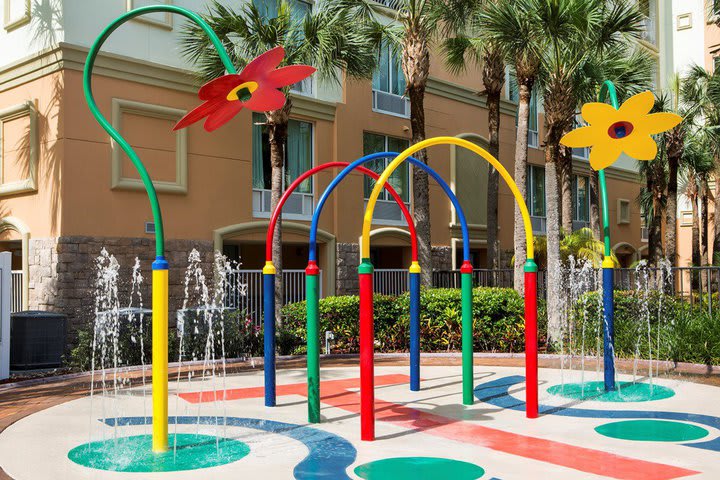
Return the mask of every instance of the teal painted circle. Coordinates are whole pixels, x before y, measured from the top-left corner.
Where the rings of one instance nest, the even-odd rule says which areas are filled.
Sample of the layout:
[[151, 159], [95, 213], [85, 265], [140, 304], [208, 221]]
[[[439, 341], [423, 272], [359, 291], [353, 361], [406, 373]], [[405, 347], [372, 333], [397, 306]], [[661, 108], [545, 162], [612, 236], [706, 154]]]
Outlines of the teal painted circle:
[[83, 444], [71, 450], [67, 455], [70, 460], [80, 465], [99, 470], [123, 472], [169, 472], [193, 470], [224, 465], [240, 460], [250, 452], [249, 446], [241, 441], [208, 435], [188, 434], [169, 435], [169, 452], [156, 454], [152, 452], [152, 435], [143, 435], [117, 438]]
[[669, 398], [675, 395], [675, 392], [670, 388], [660, 385], [644, 383], [622, 382], [617, 384], [618, 388], [614, 391], [606, 392], [603, 382], [595, 381], [597, 382], [571, 383], [552, 386], [547, 389], [548, 393], [575, 400], [592, 400], [604, 402], [633, 402], [654, 401]]
[[700, 439], [706, 437], [709, 433], [707, 430], [698, 426], [686, 423], [670, 421], [654, 420], [632, 420], [628, 421], [622, 421], [605, 424], [595, 428], [596, 432], [607, 437], [625, 440], [636, 441], [675, 442], [691, 441]]
[[460, 480], [475, 480], [480, 478], [485, 474], [484, 469], [472, 463], [449, 459], [432, 457], [397, 457], [366, 463], [355, 468], [354, 473], [365, 480], [443, 480], [447, 479]]

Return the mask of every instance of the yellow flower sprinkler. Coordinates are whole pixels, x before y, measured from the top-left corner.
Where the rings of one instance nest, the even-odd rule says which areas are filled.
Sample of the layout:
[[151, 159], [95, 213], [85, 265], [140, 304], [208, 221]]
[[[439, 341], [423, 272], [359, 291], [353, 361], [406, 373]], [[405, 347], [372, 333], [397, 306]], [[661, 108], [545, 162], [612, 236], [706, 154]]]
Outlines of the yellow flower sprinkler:
[[[682, 118], [674, 113], [650, 113], [654, 105], [655, 97], [650, 90], [633, 96], [619, 106], [615, 87], [612, 82], [606, 80], [600, 92], [599, 102], [587, 103], [582, 107], [581, 114], [588, 126], [578, 128], [565, 135], [561, 140], [562, 145], [574, 148], [591, 147], [589, 160], [592, 168], [599, 172], [599, 178], [602, 208], [604, 241], [603, 283], [604, 349], [604, 382], [606, 391], [615, 390], [614, 346], [614, 263], [611, 258], [611, 247], [609, 231], [608, 201], [605, 169], [613, 164], [623, 153], [637, 160], [648, 161], [655, 159], [658, 152], [657, 144], [653, 136], [669, 130], [681, 123]], [[604, 102], [609, 96], [611, 105]]]

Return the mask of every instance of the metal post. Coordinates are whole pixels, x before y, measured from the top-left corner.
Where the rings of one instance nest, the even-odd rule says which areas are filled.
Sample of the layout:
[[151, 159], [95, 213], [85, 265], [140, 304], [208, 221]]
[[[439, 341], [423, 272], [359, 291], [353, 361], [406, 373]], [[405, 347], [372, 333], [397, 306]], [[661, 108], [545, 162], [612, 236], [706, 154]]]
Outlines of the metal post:
[[538, 418], [538, 335], [537, 316], [538, 312], [537, 305], [537, 277], [538, 267], [533, 259], [528, 259], [525, 264], [525, 350], [526, 384], [526, 418]]
[[410, 391], [420, 391], [420, 282], [421, 270], [418, 262], [413, 262], [409, 270], [410, 310]]
[[472, 405], [474, 401], [473, 333], [472, 296], [472, 264], [468, 261], [464, 261], [461, 268], [461, 305], [462, 327], [462, 371], [463, 383], [462, 388], [464, 405]]
[[320, 423], [320, 374], [319, 361], [320, 351], [319, 328], [319, 277], [320, 271], [315, 261], [309, 261], [305, 271], [306, 277], [306, 299], [307, 327], [306, 331], [307, 337], [307, 377], [308, 399], [308, 419], [309, 423]]
[[152, 448], [153, 452], [160, 453], [168, 451], [168, 273], [169, 265], [163, 256], [157, 256], [152, 266], [152, 399], [153, 407]]
[[264, 349], [264, 366], [265, 406], [270, 407], [276, 406], [276, 359], [275, 354], [276, 350], [275, 293], [274, 295], [276, 269], [271, 261], [267, 261], [263, 269], [263, 293]]
[[373, 267], [369, 258], [363, 258], [359, 268], [359, 282], [360, 310], [359, 314], [360, 332], [360, 367], [361, 441], [371, 441], [375, 440], [374, 409], [374, 327], [373, 304]]
[[615, 390], [614, 340], [614, 263], [611, 258], [605, 257], [603, 264], [603, 305], [604, 333], [603, 337], [604, 345], [604, 382], [606, 391], [611, 391]]

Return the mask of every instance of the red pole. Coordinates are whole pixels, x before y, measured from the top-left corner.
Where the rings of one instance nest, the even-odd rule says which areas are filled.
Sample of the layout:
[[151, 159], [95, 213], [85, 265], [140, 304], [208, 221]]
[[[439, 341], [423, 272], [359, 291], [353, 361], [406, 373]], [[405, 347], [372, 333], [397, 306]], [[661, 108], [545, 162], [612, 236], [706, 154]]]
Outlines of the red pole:
[[360, 351], [360, 395], [361, 409], [360, 413], [361, 425], [361, 441], [371, 441], [375, 440], [374, 395], [374, 335], [373, 302], [373, 268], [369, 259], [363, 259], [359, 269], [359, 283], [360, 311], [359, 315], [360, 331], [359, 347]]
[[526, 414], [527, 418], [538, 418], [538, 339], [537, 316], [537, 268], [535, 265], [534, 271], [526, 265], [525, 276], [525, 352], [526, 374]]

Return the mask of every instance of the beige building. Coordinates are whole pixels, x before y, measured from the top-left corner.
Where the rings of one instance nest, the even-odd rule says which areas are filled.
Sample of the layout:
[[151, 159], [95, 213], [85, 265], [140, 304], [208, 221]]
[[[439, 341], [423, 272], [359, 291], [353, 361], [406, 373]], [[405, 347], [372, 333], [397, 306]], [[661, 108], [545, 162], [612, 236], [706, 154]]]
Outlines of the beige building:
[[[82, 71], [87, 49], [104, 26], [127, 9], [147, 2], [55, 0], [50, 10], [39, 10], [23, 0], [6, 0], [4, 26], [0, 33], [0, 114], [2, 140], [0, 190], [1, 247], [16, 252], [14, 268], [23, 273], [21, 308], [63, 310], [72, 316], [89, 307], [94, 258], [103, 246], [118, 257], [127, 272], [138, 255], [147, 271], [154, 253], [150, 207], [131, 163], [93, 120], [83, 99]], [[197, 248], [208, 257], [216, 249], [242, 261], [241, 269], [254, 270], [262, 267], [264, 237], [269, 216], [269, 170], [262, 129], [254, 124], [252, 114], [245, 111], [211, 135], [198, 123], [184, 131], [172, 132], [174, 122], [198, 104], [197, 86], [178, 52], [179, 19], [157, 14], [146, 21], [131, 21], [114, 34], [97, 62], [93, 84], [99, 107], [136, 149], [156, 182], [164, 215], [174, 301], [181, 295], [179, 287], [190, 249]], [[294, 94], [285, 178], [287, 183], [312, 166], [334, 161], [351, 161], [371, 152], [407, 147], [410, 127], [402, 77], [389, 59], [371, 82], [347, 82], [340, 89], [308, 81]], [[360, 229], [368, 189], [362, 174], [351, 174], [327, 203], [320, 224], [320, 263], [323, 273], [323, 295], [355, 292]], [[437, 55], [433, 60], [426, 101], [427, 136], [455, 135], [486, 146], [488, 127], [478, 70], [457, 77], [447, 73]], [[430, 164], [456, 191], [470, 223], [475, 268], [485, 264], [487, 165], [472, 154], [447, 146], [430, 150]], [[620, 258], [628, 266], [644, 248], [637, 198], [640, 189], [635, 162], [625, 158], [608, 171], [612, 238]], [[315, 203], [336, 172], [327, 170], [303, 186], [287, 206], [283, 220], [284, 268], [303, 269], [307, 261], [308, 225]], [[409, 237], [396, 205], [384, 200], [373, 225], [373, 259], [377, 269], [405, 269], [409, 264]], [[437, 184], [431, 183], [431, 220], [435, 270], [459, 268], [460, 231], [455, 212]], [[545, 230], [542, 107], [536, 103], [531, 121], [528, 196], [537, 235]], [[501, 106], [500, 160], [512, 173], [515, 143], [515, 94], [511, 80]], [[579, 151], [575, 161], [575, 225], [588, 223], [587, 152]], [[513, 199], [506, 185], [500, 185], [499, 240], [506, 265], [512, 255]], [[412, 209], [410, 170], [405, 168], [394, 184]], [[661, 22], [654, 22], [650, 31], [658, 33], [646, 42], [663, 63]], [[205, 8], [203, 0], [173, 2], [197, 10]]]

